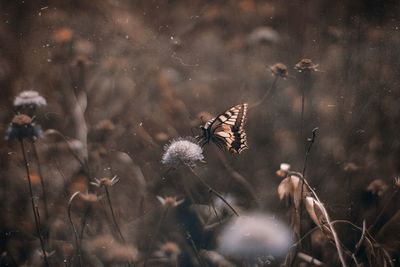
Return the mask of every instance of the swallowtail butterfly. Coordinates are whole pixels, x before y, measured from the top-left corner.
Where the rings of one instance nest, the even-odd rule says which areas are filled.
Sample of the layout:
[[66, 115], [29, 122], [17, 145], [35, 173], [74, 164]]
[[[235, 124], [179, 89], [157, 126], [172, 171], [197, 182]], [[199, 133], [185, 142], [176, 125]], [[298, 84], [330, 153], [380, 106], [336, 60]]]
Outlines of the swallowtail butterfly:
[[203, 131], [203, 136], [201, 136], [201, 141], [202, 145], [208, 144], [211, 141], [221, 148], [226, 148], [229, 152], [234, 153], [240, 154], [243, 150], [248, 148], [247, 144], [246, 135], [243, 127], [245, 122], [247, 111], [248, 103], [244, 103], [232, 107], [218, 116], [206, 122], [205, 125], [200, 127]]

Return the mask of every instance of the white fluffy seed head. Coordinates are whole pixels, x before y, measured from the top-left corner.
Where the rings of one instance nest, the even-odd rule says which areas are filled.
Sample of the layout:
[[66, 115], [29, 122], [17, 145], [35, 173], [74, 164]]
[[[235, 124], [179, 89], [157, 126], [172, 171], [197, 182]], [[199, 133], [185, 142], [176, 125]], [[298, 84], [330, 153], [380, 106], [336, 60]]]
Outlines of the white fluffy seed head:
[[19, 95], [17, 95], [14, 101], [14, 105], [15, 107], [28, 106], [33, 106], [38, 107], [47, 105], [45, 98], [40, 95], [37, 91], [32, 90], [22, 91]]
[[190, 167], [194, 167], [198, 161], [202, 161], [204, 158], [202, 149], [195, 141], [190, 138], [177, 138], [179, 139], [172, 140], [169, 144], [165, 146], [165, 151], [162, 157], [161, 162], [166, 165], [173, 167], [177, 167], [181, 165], [186, 165]]
[[239, 259], [255, 260], [254, 259], [268, 256], [281, 257], [287, 253], [292, 242], [291, 232], [285, 224], [274, 218], [264, 214], [255, 213], [253, 214], [242, 215], [234, 220], [224, 227], [218, 241], [218, 251], [223, 255]]

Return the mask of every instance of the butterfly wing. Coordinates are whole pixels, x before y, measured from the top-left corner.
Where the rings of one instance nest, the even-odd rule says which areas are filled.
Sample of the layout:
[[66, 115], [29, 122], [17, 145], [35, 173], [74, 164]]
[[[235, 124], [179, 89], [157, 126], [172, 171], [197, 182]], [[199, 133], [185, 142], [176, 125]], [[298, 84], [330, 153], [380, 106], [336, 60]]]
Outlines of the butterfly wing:
[[243, 103], [235, 106], [229, 109], [215, 118], [205, 124], [210, 128], [210, 134], [211, 140], [219, 146], [225, 147], [232, 153], [241, 153], [243, 150], [248, 148], [247, 144], [246, 135], [243, 127], [245, 122], [247, 111], [247, 103]]

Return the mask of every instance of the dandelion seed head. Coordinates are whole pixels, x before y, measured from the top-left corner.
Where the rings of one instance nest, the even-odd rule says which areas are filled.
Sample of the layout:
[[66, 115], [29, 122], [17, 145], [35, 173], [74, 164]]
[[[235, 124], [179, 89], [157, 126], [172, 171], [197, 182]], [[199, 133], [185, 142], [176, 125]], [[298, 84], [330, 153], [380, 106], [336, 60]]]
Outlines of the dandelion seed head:
[[14, 106], [18, 108], [21, 107], [32, 107], [34, 108], [47, 105], [45, 98], [40, 95], [37, 91], [32, 90], [22, 91], [19, 95], [17, 95], [14, 101]]
[[291, 233], [288, 227], [281, 222], [271, 217], [264, 214], [255, 213], [253, 214], [243, 215], [233, 220], [232, 222], [225, 226], [219, 238], [218, 247], [219, 252], [223, 255], [235, 258], [244, 259], [254, 259], [258, 257], [269, 256], [279, 257], [286, 254], [291, 244]]
[[193, 140], [189, 138], [181, 138], [174, 140], [169, 144], [165, 147], [165, 151], [162, 157], [161, 162], [166, 165], [172, 166], [173, 167], [177, 167], [181, 165], [186, 165], [190, 167], [194, 167], [198, 161], [202, 161], [204, 159], [203, 152], [202, 148]]

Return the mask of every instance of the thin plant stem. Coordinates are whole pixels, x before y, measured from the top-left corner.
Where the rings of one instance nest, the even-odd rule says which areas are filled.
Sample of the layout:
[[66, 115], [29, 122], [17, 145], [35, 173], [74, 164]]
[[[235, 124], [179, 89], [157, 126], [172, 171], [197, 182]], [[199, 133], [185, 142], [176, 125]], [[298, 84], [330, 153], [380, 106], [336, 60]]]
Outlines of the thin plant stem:
[[146, 255], [144, 262], [143, 267], [146, 267], [148, 260], [150, 256], [152, 247], [155, 239], [159, 232], [161, 228], [161, 226], [168, 213], [169, 209], [169, 206], [165, 206], [161, 215], [159, 222], [155, 231], [149, 243]]
[[120, 238], [123, 243], [127, 242], [126, 241], [123, 235], [117, 222], [115, 214], [111, 200], [111, 199], [108, 187], [106, 186], [104, 186], [104, 187], [106, 194], [107, 202], [109, 206], [111, 213], [113, 222], [116, 228]]
[[214, 194], [216, 196], [228, 206], [235, 215], [239, 217], [239, 215], [237, 211], [229, 204], [221, 194], [212, 188], [192, 169], [194, 168], [189, 167], [189, 168], [194, 175], [194, 176], [198, 178], [198, 179], [202, 184], [208, 188], [209, 192]]
[[81, 250], [79, 236], [76, 228], [72, 220], [71, 211], [72, 203], [76, 196], [77, 196], [81, 193], [78, 191], [77, 190], [70, 198], [68, 204], [68, 209], [67, 209], [69, 221], [73, 230], [74, 234], [77, 252], [77, 254], [79, 261], [79, 266], [82, 267], [83, 267], [81, 255]]
[[39, 222], [34, 199], [32, 185], [29, 168], [29, 164], [27, 160], [25, 148], [23, 139], [20, 139], [21, 148], [23, 156], [24, 163], [26, 171], [26, 173], [29, 185], [29, 190], [32, 208], [32, 209], [34, 216], [35, 223], [36, 229], [40, 243], [43, 255], [43, 257], [46, 267], [50, 267], [45, 249], [44, 241], [41, 235]]
[[33, 141], [32, 145], [33, 153], [37, 164], [39, 177], [41, 185], [42, 191], [42, 196], [44, 207], [45, 213], [45, 217], [47, 221], [49, 218], [49, 214], [48, 205], [46, 188], [43, 174], [39, 157], [36, 147], [36, 145]]
[[398, 189], [396, 189], [392, 194], [389, 199], [388, 199], [380, 212], [377, 216], [373, 223], [369, 226], [368, 231], [371, 231], [375, 226], [384, 213], [387, 207], [392, 201], [392, 200], [396, 195], [398, 193]]
[[[328, 214], [323, 204], [320, 206], [322, 213], [327, 221], [327, 224], [332, 233], [333, 238], [335, 242], [334, 241], [337, 250], [340, 261], [343, 267], [347, 267], [346, 261], [345, 261], [343, 253], [343, 249], [342, 249], [340, 241], [335, 230]], [[318, 197], [318, 196], [314, 190], [309, 184], [306, 179], [302, 176], [302, 174], [294, 172], [290, 172], [289, 175], [295, 175], [305, 182], [304, 183], [318, 202], [322, 204], [322, 203]]]
[[[315, 141], [318, 128], [314, 128], [312, 132], [312, 137], [307, 140], [308, 142], [308, 146], [306, 150], [302, 172], [302, 177], [305, 177], [306, 170], [309, 156], [311, 151], [311, 149]], [[303, 234], [302, 233], [303, 209], [302, 204], [303, 206], [304, 183], [304, 179], [301, 179], [301, 190], [299, 208], [300, 206], [299, 213], [299, 243], [301, 246], [302, 240], [304, 240]], [[291, 265], [292, 267], [296, 258], [296, 255], [295, 255], [292, 260]], [[295, 254], [297, 254], [298, 250], [298, 247], [296, 247], [295, 252]]]
[[196, 245], [189, 231], [185, 230], [186, 235], [187, 239], [189, 239], [191, 246], [193, 250], [200, 265], [203, 266], [208, 267], [208, 264], [202, 260], [202, 259], [200, 255]]
[[274, 89], [277, 83], [279, 76], [277, 75], [276, 74], [271, 85], [267, 90], [262, 98], [257, 102], [251, 105], [250, 104], [249, 110], [260, 105], [267, 99], [270, 94]]

